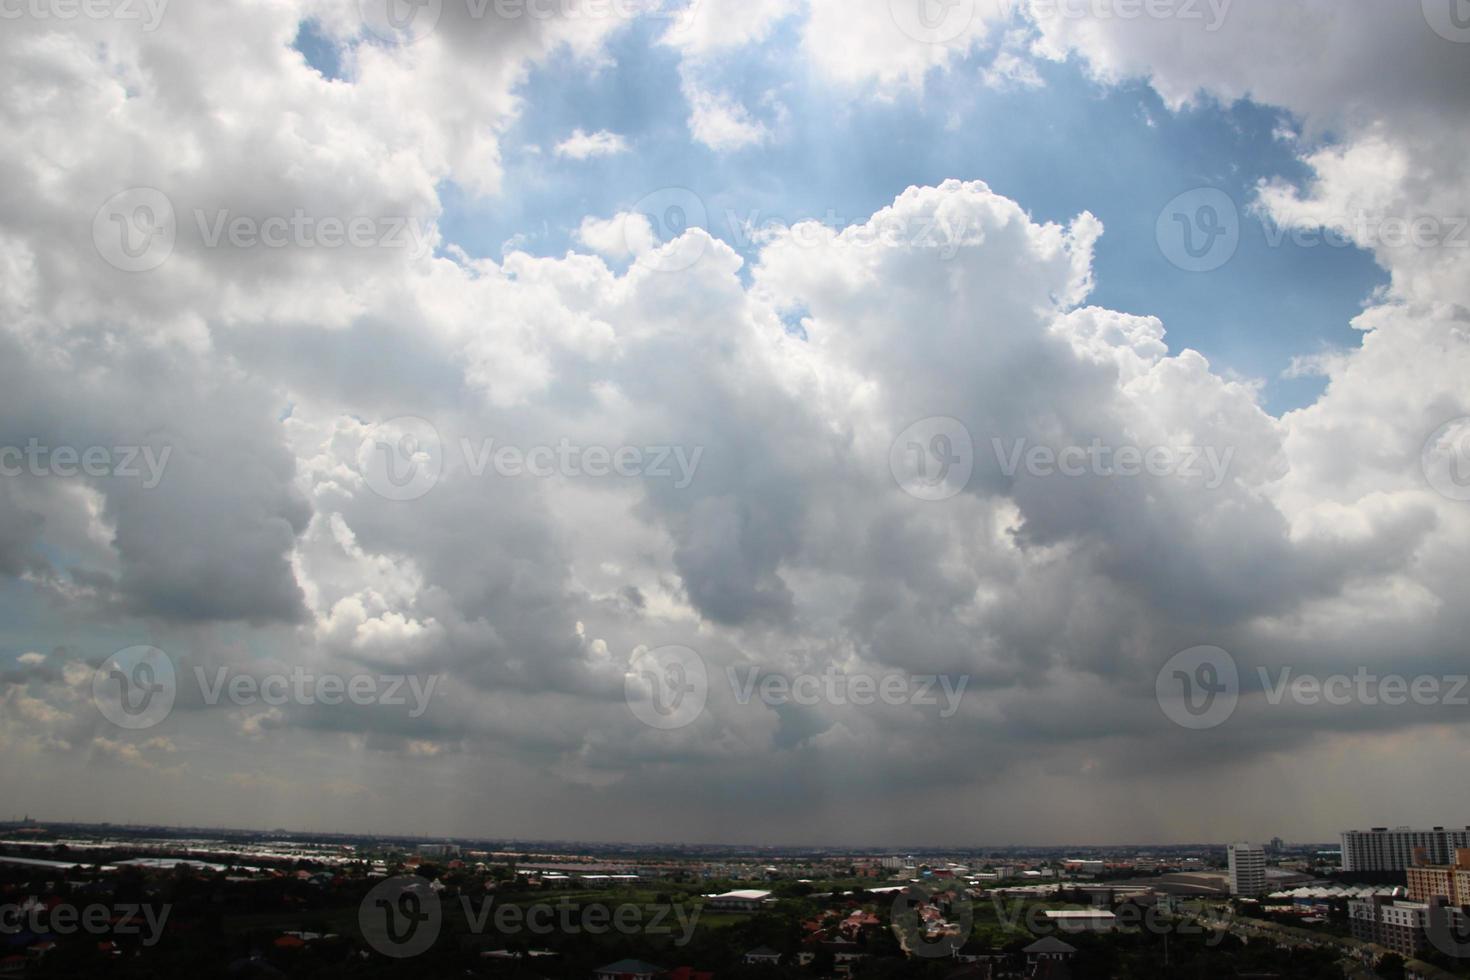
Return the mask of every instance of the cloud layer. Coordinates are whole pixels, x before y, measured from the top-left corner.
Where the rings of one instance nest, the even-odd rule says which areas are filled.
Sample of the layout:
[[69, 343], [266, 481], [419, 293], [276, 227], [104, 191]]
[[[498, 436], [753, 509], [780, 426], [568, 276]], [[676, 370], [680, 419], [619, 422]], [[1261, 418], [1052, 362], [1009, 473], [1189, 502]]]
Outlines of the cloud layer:
[[[1235, 2], [1218, 23], [984, 10], [948, 35], [917, 39], [887, 4], [707, 4], [660, 35], [682, 60], [692, 139], [723, 152], [780, 140], [784, 109], [733, 104], [714, 84], [720, 62], [791, 29], [818, 80], [862, 98], [920, 98], [931, 72], [1019, 73], [1018, 60], [1070, 59], [1108, 86], [1146, 80], [1171, 106], [1249, 98], [1289, 112], [1309, 181], [1264, 183], [1254, 205], [1285, 227], [1331, 227], [1357, 235], [1393, 279], [1357, 320], [1362, 346], [1315, 363], [1329, 383], [1316, 404], [1278, 419], [1261, 410], [1256, 387], [1167, 342], [1166, 323], [1090, 305], [1098, 218], [1042, 223], [977, 179], [895, 189], [891, 204], [845, 230], [802, 224], [769, 235], [749, 264], [699, 226], [702, 202], [655, 188], [639, 213], [587, 215], [577, 238], [588, 254], [472, 258], [442, 234], [447, 189], [492, 202], [502, 191], [501, 142], [528, 72], [554, 55], [601, 65], [630, 20], [573, 3], [552, 17], [495, 18], [447, 1], [432, 29], [385, 40], [349, 1], [172, 5], [156, 31], [122, 20], [14, 21], [0, 39], [5, 182], [0, 209], [0, 445], [170, 451], [163, 479], [25, 472], [0, 479], [0, 573], [18, 626], [0, 668], [0, 780], [64, 815], [559, 836], [826, 841], [1189, 838], [1332, 832], [1335, 822], [1453, 820], [1467, 793], [1441, 777], [1465, 730], [1454, 707], [1270, 705], [1257, 672], [1461, 672], [1469, 505], [1435, 490], [1420, 465], [1426, 439], [1470, 408], [1467, 249], [1359, 235], [1392, 219], [1453, 221], [1470, 200], [1465, 51], [1412, 8]], [[420, 717], [384, 705], [208, 704], [192, 679], [221, 667], [243, 674], [436, 675], [442, 691]], [[92, 704], [93, 668], [115, 650], [145, 642], [169, 652], [184, 679], [175, 711], [154, 731], [120, 733]], [[734, 678], [757, 675], [967, 678], [956, 712], [909, 703], [744, 703]], [[1229, 649], [1244, 675], [1241, 708], [1226, 726], [1200, 733], [1172, 726], [1154, 699], [1159, 667], [1199, 643]], [[711, 678], [704, 713], [674, 731], [644, 725], [626, 701], [645, 651], [673, 645], [697, 650]], [[1072, 475], [1024, 462], [1033, 449], [1168, 450], [1172, 465], [1136, 477], [1088, 464]], [[908, 451], [947, 455], [967, 437], [969, 479], [919, 492], [896, 473]], [[326, 78], [292, 45], [307, 20], [339, 51], [342, 77]], [[578, 160], [627, 150], [622, 137], [586, 126], [555, 149]], [[1416, 811], [1385, 813], [1367, 787], [1413, 786]]]

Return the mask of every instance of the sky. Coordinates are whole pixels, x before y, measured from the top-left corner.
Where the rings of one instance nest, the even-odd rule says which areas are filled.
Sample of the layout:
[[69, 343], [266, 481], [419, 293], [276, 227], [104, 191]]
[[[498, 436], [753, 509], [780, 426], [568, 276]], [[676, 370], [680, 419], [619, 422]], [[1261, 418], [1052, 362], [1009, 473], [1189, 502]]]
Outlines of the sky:
[[554, 839], [889, 846], [1330, 839], [1353, 826], [1470, 824], [1470, 789], [1451, 775], [1467, 747], [1466, 578], [1470, 520], [1470, 14], [1463, 0], [796, 0], [217, 0], [211, 4], [31, 1], [4, 11], [0, 257], [0, 783], [11, 809], [51, 819]]

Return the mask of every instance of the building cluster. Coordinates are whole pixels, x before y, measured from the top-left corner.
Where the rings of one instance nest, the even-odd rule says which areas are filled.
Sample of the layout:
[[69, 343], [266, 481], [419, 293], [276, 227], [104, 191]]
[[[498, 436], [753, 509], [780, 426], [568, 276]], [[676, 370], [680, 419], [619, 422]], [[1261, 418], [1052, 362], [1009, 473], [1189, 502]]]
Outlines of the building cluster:
[[[771, 967], [827, 977], [884, 971], [943, 949], [943, 980], [1067, 977], [1076, 945], [1091, 950], [1105, 934], [1134, 932], [1161, 916], [1207, 920], [1229, 895], [1262, 904], [1259, 914], [1280, 924], [1280, 912], [1336, 929], [1336, 942], [1349, 943], [1344, 933], [1412, 958], [1434, 944], [1436, 922], [1454, 932], [1470, 921], [1470, 831], [1379, 829], [1344, 833], [1340, 857], [1351, 873], [1346, 879], [1323, 880], [1321, 872], [1338, 861], [1318, 845], [1253, 844], [939, 852], [916, 855], [719, 855], [708, 861], [679, 852], [528, 851], [445, 841], [376, 842], [298, 839], [275, 834], [242, 841], [194, 834], [169, 838], [101, 832], [94, 836], [37, 833], [22, 825], [0, 840], [0, 879], [58, 881], [19, 894], [23, 903], [111, 887], [118, 879], [202, 897], [229, 916], [277, 915], [267, 928], [250, 935], [251, 954], [280, 967], [343, 963], [374, 955], [350, 929], [327, 934], [331, 910], [352, 907], [372, 884], [397, 875], [418, 874], [451, 897], [494, 898], [497, 908], [520, 902], [609, 904], [621, 893], [630, 902], [677, 903], [706, 915], [701, 935], [716, 945], [696, 957], [659, 939], [593, 949], [555, 937], [537, 951], [500, 939], [505, 948], [472, 945], [459, 950], [480, 967], [498, 969], [535, 957], [539, 975], [599, 980], [714, 980], [708, 968]], [[29, 936], [10, 967], [30, 971], [55, 952], [50, 936]], [[1019, 915], [1006, 928], [973, 925], [966, 913], [992, 901]], [[170, 941], [188, 941], [191, 923], [170, 924]], [[779, 930], [763, 912], [795, 910]], [[114, 955], [140, 958], [148, 953], [122, 942]], [[911, 902], [898, 929], [899, 898]]]
[[1450, 830], [1440, 827], [1420, 831], [1403, 827], [1344, 832], [1343, 837], [1343, 862], [1345, 869], [1357, 872], [1403, 872], [1406, 880], [1405, 897], [1378, 895], [1348, 902], [1349, 925], [1354, 938], [1382, 946], [1410, 959], [1438, 946], [1461, 942], [1470, 921], [1470, 829]]
[[1457, 906], [1470, 905], [1470, 849], [1462, 848], [1456, 850], [1452, 862], [1445, 864], [1432, 864], [1427, 853], [1421, 852], [1417, 855], [1415, 864], [1406, 869], [1407, 886], [1410, 897], [1426, 900], [1434, 896], [1444, 897], [1450, 904]]

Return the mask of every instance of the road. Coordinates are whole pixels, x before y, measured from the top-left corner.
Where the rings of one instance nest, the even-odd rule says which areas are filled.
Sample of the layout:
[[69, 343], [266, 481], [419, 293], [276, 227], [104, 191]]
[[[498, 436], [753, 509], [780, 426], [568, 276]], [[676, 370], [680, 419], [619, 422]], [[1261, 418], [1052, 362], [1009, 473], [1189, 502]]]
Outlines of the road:
[[1274, 923], [1235, 916], [1222, 916], [1206, 912], [1197, 917], [1197, 921], [1208, 927], [1227, 931], [1246, 940], [1257, 939], [1275, 942], [1279, 947], [1327, 949], [1342, 954], [1341, 964], [1347, 980], [1382, 980], [1368, 965], [1361, 961], [1362, 944], [1354, 940], [1322, 934], [1305, 934], [1300, 930], [1289, 930]]

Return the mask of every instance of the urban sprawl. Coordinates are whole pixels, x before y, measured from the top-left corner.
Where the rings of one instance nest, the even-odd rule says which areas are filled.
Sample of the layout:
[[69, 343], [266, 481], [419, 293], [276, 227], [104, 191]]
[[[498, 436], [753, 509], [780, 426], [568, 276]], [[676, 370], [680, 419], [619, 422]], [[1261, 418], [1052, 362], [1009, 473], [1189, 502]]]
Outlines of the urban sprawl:
[[858, 850], [427, 839], [45, 823], [28, 817], [0, 825], [0, 976], [241, 977], [434, 976], [624, 980], [736, 980], [740, 978], [921, 977], [949, 980], [1005, 978], [1250, 977], [1470, 978], [1470, 828], [1376, 828], [1344, 832], [1337, 843], [1244, 842], [1174, 846]]

